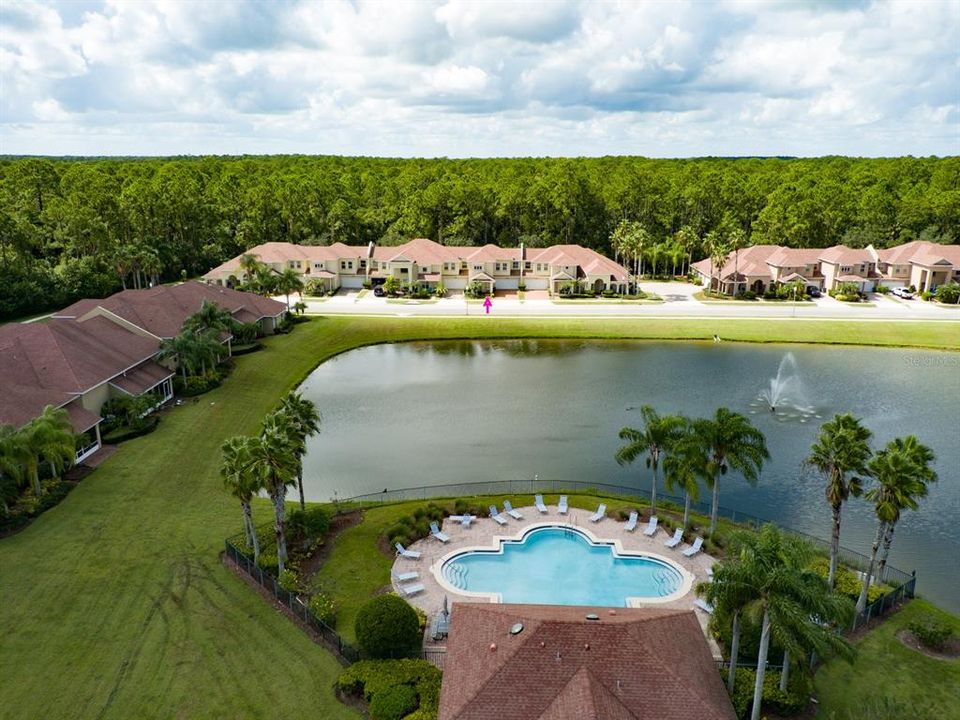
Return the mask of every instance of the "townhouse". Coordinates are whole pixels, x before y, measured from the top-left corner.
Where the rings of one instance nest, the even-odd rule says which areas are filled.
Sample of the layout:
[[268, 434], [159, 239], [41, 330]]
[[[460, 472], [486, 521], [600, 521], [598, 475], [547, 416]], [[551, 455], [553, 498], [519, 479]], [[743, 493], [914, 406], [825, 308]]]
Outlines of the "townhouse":
[[888, 249], [876, 250], [871, 246], [867, 248], [876, 264], [881, 284], [891, 287], [904, 286], [912, 286], [918, 291], [931, 291], [940, 285], [952, 282], [960, 283], [960, 245], [946, 245], [923, 241], [914, 241]]
[[[490, 244], [480, 247], [445, 246], [428, 239], [418, 238], [398, 246], [350, 246], [339, 243], [328, 246], [304, 246], [285, 243], [268, 243], [252, 248], [248, 251], [277, 272], [288, 267], [302, 274], [305, 280], [318, 279], [326, 289], [362, 287], [366, 282], [377, 286], [391, 276], [405, 283], [420, 283], [432, 288], [441, 283], [446, 289], [458, 291], [478, 282], [486, 292], [520, 289], [558, 291], [564, 284], [577, 281], [597, 292], [605, 290], [626, 292], [630, 276], [625, 268], [593, 250], [576, 245], [560, 245], [547, 248], [503, 248]], [[215, 285], [230, 287], [245, 280], [240, 255], [226, 262], [204, 275], [204, 280]]]
[[84, 299], [54, 314], [49, 320], [30, 323], [10, 323], [0, 326], [0, 423], [20, 427], [39, 415], [47, 405], [65, 409], [79, 438], [75, 461], [83, 461], [101, 447], [100, 412], [104, 403], [117, 396], [152, 397], [154, 409], [173, 398], [174, 365], [158, 361], [162, 340], [178, 335], [186, 319], [200, 309], [205, 301], [214, 303], [241, 322], [257, 322], [265, 334], [273, 331], [286, 310], [283, 304], [267, 298], [194, 281], [175, 286], [161, 286], [143, 290], [127, 290], [104, 299]]

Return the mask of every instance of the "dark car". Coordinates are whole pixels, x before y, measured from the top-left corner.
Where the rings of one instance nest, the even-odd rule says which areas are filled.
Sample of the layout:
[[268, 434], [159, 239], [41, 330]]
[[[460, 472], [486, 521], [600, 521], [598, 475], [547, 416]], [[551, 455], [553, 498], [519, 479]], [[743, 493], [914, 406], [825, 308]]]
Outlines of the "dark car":
[[383, 297], [385, 294], [384, 288], [380, 285], [373, 287], [373, 292], [376, 297]]
[[813, 298], [817, 298], [821, 297], [821, 292], [819, 288], [812, 286], [806, 288], [806, 292], [809, 297]]

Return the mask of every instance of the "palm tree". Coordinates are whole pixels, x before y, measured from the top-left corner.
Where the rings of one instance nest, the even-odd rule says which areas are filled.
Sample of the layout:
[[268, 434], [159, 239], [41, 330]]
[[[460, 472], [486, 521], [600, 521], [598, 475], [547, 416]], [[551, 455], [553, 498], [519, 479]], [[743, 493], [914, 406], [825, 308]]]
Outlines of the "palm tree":
[[255, 255], [248, 253], [242, 255], [239, 262], [240, 267], [244, 274], [244, 284], [248, 286], [253, 292], [260, 292], [263, 278], [269, 273], [270, 268]]
[[735, 290], [733, 294], [736, 295], [739, 284], [739, 250], [747, 244], [747, 239], [746, 234], [741, 227], [736, 227], [727, 235], [727, 246], [728, 250], [733, 250], [735, 257], [734, 279], [735, 285]]
[[290, 303], [290, 294], [293, 292], [303, 292], [304, 284], [302, 276], [293, 269], [288, 267], [276, 276], [275, 281], [275, 290], [286, 295], [287, 312], [289, 313], [291, 308]]
[[684, 423], [683, 419], [677, 416], [659, 416], [655, 409], [645, 404], [640, 409], [643, 425], [642, 429], [625, 427], [620, 430], [619, 438], [627, 443], [618, 449], [615, 457], [619, 465], [630, 464], [641, 455], [647, 454], [646, 466], [652, 469], [651, 500], [651, 513], [656, 515], [656, 495], [658, 478], [657, 474], [661, 457], [677, 438]]
[[831, 506], [833, 521], [831, 538], [828, 583], [830, 587], [834, 586], [840, 543], [841, 513], [843, 504], [850, 496], [859, 497], [863, 490], [863, 477], [867, 474], [866, 466], [870, 456], [869, 441], [873, 433], [851, 414], [847, 413], [842, 415], [838, 414], [831, 420], [823, 424], [806, 463], [820, 472], [827, 480], [826, 497]]
[[236, 436], [226, 440], [221, 447], [222, 461], [220, 473], [226, 487], [230, 493], [240, 501], [243, 513], [244, 531], [247, 543], [253, 550], [255, 564], [259, 558], [259, 541], [252, 518], [251, 501], [264, 487], [260, 484], [261, 478], [255, 471], [251, 451], [252, 444], [258, 439], [242, 436]]
[[774, 526], [767, 524], [757, 532], [737, 531], [731, 535], [729, 550], [730, 561], [739, 566], [732, 574], [737, 587], [735, 597], [752, 597], [744, 606], [744, 613], [761, 626], [761, 633], [751, 719], [758, 720], [760, 716], [764, 679], [771, 635], [785, 651], [785, 666], [781, 684], [785, 686], [790, 654], [798, 656], [810, 649], [823, 657], [832, 651], [851, 657], [853, 648], [834, 629], [833, 623], [846, 623], [853, 614], [853, 607], [849, 599], [831, 592], [824, 578], [809, 567], [813, 554], [811, 547], [800, 539], [784, 535]]
[[928, 466], [933, 459], [932, 451], [919, 443], [913, 435], [890, 442], [869, 461], [868, 469], [877, 481], [877, 485], [865, 493], [867, 499], [874, 501], [878, 525], [868, 566], [857, 603], [857, 611], [861, 613], [865, 609], [878, 551], [883, 539], [888, 532], [892, 543], [893, 530], [903, 510], [918, 508], [918, 498], [927, 495], [927, 483], [936, 481], [938, 475]]
[[[2, 424], [0, 428], [0, 477], [10, 478], [18, 486], [22, 484], [24, 477], [23, 455], [21, 449], [20, 439], [16, 428], [11, 425]], [[9, 515], [9, 509], [4, 499], [4, 508], [5, 514]]]
[[[172, 361], [177, 363], [185, 381], [187, 375], [188, 367], [194, 358], [194, 349], [196, 345], [196, 337], [188, 333], [182, 333], [172, 338], [163, 339], [160, 344], [160, 351], [157, 358], [162, 362]], [[195, 368], [190, 366], [190, 374], [194, 374]]]
[[[905, 438], [895, 438], [891, 444], [911, 458], [918, 472], [918, 478], [924, 485], [921, 495], [926, 496], [926, 483], [937, 482], [938, 476], [931, 466], [935, 459], [933, 451], [928, 447], [920, 443], [915, 435], [910, 435]], [[899, 519], [899, 515], [889, 524], [885, 533], [878, 563], [876, 578], [883, 578], [896, 524]]]
[[297, 466], [297, 479], [301, 510], [305, 510], [305, 505], [303, 483], [303, 457], [306, 452], [306, 442], [308, 438], [320, 431], [321, 416], [313, 402], [302, 397], [299, 393], [292, 391], [282, 400], [280, 409], [290, 424]]
[[734, 561], [728, 561], [714, 566], [712, 582], [698, 584], [696, 592], [719, 611], [717, 615], [732, 615], [732, 627], [730, 653], [730, 665], [728, 670], [727, 687], [730, 694], [734, 692], [737, 665], [739, 657], [739, 647], [741, 631], [741, 619], [743, 610], [748, 603], [755, 599], [755, 590], [749, 577], [744, 577], [744, 566]]
[[740, 472], [749, 484], [756, 485], [764, 461], [770, 457], [763, 434], [753, 426], [746, 417], [721, 406], [713, 417], [693, 420], [693, 433], [700, 445], [701, 463], [708, 471], [708, 485], [712, 487], [712, 503], [709, 533], [713, 535], [716, 531], [719, 503], [720, 477], [727, 472], [728, 467]]
[[274, 413], [266, 417], [260, 436], [250, 441], [249, 450], [252, 466], [262, 487], [268, 491], [275, 510], [275, 533], [278, 557], [278, 571], [283, 572], [287, 556], [285, 530], [285, 502], [287, 486], [293, 483], [297, 472], [297, 464], [288, 420], [280, 413]]
[[[296, 314], [301, 315], [307, 310], [307, 306], [302, 300], [297, 302], [293, 305], [293, 309]], [[438, 293], [443, 292], [438, 289], [437, 291]]]
[[191, 332], [198, 335], [210, 330], [225, 332], [230, 332], [235, 322], [232, 315], [229, 311], [222, 309], [214, 303], [204, 300], [199, 311], [187, 318], [182, 327], [182, 331]]
[[25, 476], [31, 479], [36, 497], [40, 497], [42, 493], [39, 477], [39, 467], [42, 462], [48, 462], [56, 475], [73, 463], [76, 457], [76, 436], [66, 410], [47, 405], [41, 414], [32, 420], [20, 430], [18, 434], [21, 456], [24, 460]]
[[699, 479], [709, 479], [709, 474], [699, 442], [694, 433], [691, 421], [681, 416], [681, 425], [664, 461], [665, 483], [668, 490], [673, 491], [677, 486], [683, 490], [685, 499], [683, 522], [683, 529], [688, 528], [691, 502], [699, 500]]
[[692, 256], [692, 251], [698, 240], [696, 232], [686, 224], [675, 234], [675, 238], [683, 254], [686, 263], [681, 265], [682, 275], [689, 273], [689, 267]]

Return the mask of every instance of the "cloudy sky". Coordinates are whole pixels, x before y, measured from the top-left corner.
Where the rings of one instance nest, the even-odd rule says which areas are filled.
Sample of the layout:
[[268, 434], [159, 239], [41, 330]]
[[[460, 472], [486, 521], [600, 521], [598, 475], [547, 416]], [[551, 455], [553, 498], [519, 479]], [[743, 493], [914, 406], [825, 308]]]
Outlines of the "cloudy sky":
[[960, 0], [905, 0], [901, 2], [755, 1], [507, 2], [465, 0], [354, 2], [183, 0], [34, 1], [0, 0], [0, 153], [104, 155], [116, 154], [291, 153], [403, 156], [488, 156], [636, 154], [657, 157], [712, 155], [960, 155]]

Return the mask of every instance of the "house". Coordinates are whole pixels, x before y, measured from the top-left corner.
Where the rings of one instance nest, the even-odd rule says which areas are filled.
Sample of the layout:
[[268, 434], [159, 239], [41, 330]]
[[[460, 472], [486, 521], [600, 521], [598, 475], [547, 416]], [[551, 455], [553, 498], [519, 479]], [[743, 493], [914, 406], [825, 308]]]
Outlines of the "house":
[[691, 611], [656, 608], [604, 608], [534, 605], [455, 603], [452, 610], [438, 716], [439, 720], [537, 720], [638, 720], [645, 717], [661, 720], [733, 720], [735, 713], [698, 621]]
[[773, 284], [788, 284], [798, 280], [803, 282], [806, 288], [823, 289], [824, 278], [819, 257], [822, 251], [818, 249], [811, 249], [780, 247], [765, 260], [770, 270], [770, 279]]
[[867, 249], [875, 260], [880, 284], [890, 287], [912, 286], [919, 291], [931, 291], [940, 285], [952, 282], [960, 282], [960, 245], [946, 245], [923, 241], [913, 241], [891, 248], [876, 250], [870, 245]]
[[842, 245], [838, 245], [821, 251], [818, 257], [820, 262], [824, 280], [824, 288], [828, 291], [834, 290], [843, 283], [854, 283], [861, 292], [872, 292], [875, 288], [876, 284], [880, 277], [876, 270], [877, 261], [869, 249], [855, 249]]
[[[577, 281], [598, 292], [604, 290], [627, 291], [630, 276], [625, 268], [593, 250], [576, 245], [560, 245], [547, 248], [503, 248], [490, 244], [480, 247], [445, 246], [428, 239], [418, 238], [398, 246], [350, 246], [339, 243], [328, 246], [303, 246], [286, 243], [268, 243], [249, 249], [248, 254], [255, 255], [275, 270], [290, 268], [302, 274], [305, 280], [319, 279], [325, 289], [358, 288], [368, 282], [376, 286], [391, 276], [404, 283], [420, 283], [432, 288], [441, 283], [449, 290], [463, 290], [474, 283], [479, 283], [485, 291], [526, 289], [558, 291], [565, 284]], [[240, 264], [241, 254], [205, 274], [204, 280], [215, 285], [231, 287], [245, 278]]]
[[761, 295], [773, 281], [771, 269], [767, 261], [777, 253], [786, 249], [775, 245], [755, 245], [730, 253], [721, 267], [712, 266], [709, 258], [693, 263], [691, 268], [702, 284], [723, 293], [732, 295], [749, 290]]
[[239, 322], [257, 322], [264, 331], [271, 333], [287, 309], [283, 304], [271, 299], [192, 281], [176, 286], [160, 286], [148, 289], [123, 291], [103, 299], [84, 299], [54, 314], [47, 322], [8, 323], [0, 327], [0, 423], [21, 427], [41, 413], [48, 404], [66, 410], [75, 432], [81, 436], [75, 461], [84, 460], [101, 447], [100, 410], [106, 401], [117, 396], [151, 396], [153, 409], [172, 399], [174, 367], [166, 367], [157, 360], [162, 340], [178, 335], [186, 319], [199, 310], [205, 300], [229, 311]]

